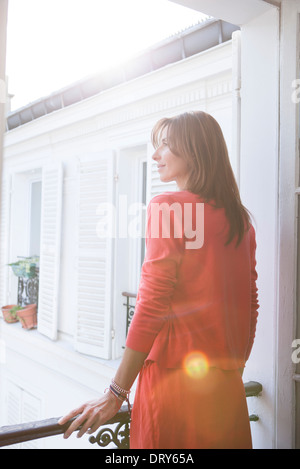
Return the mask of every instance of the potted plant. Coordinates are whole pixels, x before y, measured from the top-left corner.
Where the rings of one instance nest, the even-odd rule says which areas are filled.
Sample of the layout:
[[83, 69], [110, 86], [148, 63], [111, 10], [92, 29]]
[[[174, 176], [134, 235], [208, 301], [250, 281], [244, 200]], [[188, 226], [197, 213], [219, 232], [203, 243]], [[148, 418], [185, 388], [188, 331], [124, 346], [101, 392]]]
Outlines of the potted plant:
[[14, 305], [8, 305], [2, 307], [2, 312], [4, 320], [8, 323], [15, 323], [20, 321], [24, 329], [34, 329], [37, 325], [37, 309], [36, 304], [31, 304], [26, 306]]
[[16, 317], [21, 323], [23, 328], [27, 329], [31, 329], [37, 326], [37, 305], [35, 299], [30, 297], [29, 290], [31, 284], [30, 283], [35, 276], [37, 278], [39, 257], [37, 256], [24, 257], [18, 256], [19, 260], [15, 262], [8, 264], [12, 269], [13, 273], [19, 278], [18, 291], [18, 300], [19, 306], [17, 312]]
[[17, 311], [21, 309], [21, 306], [17, 305], [7, 305], [2, 307], [2, 312], [4, 320], [8, 323], [14, 323], [19, 321], [17, 314]]
[[21, 323], [23, 328], [26, 329], [32, 329], [36, 327], [37, 325], [37, 305], [35, 304], [31, 304], [23, 307], [20, 307], [17, 312], [17, 317], [18, 319]]
[[33, 303], [27, 305], [28, 301], [27, 289], [28, 283], [31, 279], [37, 275], [39, 258], [38, 256], [22, 257], [18, 256], [19, 260], [15, 262], [8, 264], [12, 269], [13, 273], [20, 279], [23, 279], [22, 286], [22, 290], [18, 297], [18, 301], [21, 305], [9, 305], [2, 308], [3, 316], [8, 323], [20, 321], [24, 329], [31, 329], [37, 327], [37, 304]]

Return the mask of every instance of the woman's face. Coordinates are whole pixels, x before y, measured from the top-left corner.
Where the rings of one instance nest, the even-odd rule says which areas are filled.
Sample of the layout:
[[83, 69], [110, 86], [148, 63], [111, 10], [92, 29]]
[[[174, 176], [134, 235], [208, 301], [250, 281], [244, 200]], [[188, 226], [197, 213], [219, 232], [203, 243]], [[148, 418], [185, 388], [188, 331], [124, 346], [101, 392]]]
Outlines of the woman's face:
[[152, 157], [157, 164], [157, 168], [160, 176], [160, 181], [165, 182], [175, 181], [180, 189], [184, 189], [188, 178], [190, 173], [190, 170], [187, 163], [185, 159], [172, 153], [168, 145], [168, 141], [167, 134], [169, 129], [165, 128], [162, 134], [162, 138], [160, 146], [156, 150]]

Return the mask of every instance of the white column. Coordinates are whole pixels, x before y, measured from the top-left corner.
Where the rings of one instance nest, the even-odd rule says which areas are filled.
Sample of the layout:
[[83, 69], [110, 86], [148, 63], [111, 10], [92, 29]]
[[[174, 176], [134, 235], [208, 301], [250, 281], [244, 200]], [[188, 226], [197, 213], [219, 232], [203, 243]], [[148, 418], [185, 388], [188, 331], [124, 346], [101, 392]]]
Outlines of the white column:
[[295, 79], [299, 79], [298, 61], [299, 53], [299, 36], [298, 29], [299, 25], [300, 1], [283, 0], [281, 7], [281, 52], [280, 107], [280, 124], [279, 185], [279, 223], [278, 246], [279, 252], [278, 301], [277, 328], [278, 334], [276, 354], [276, 381], [277, 385], [275, 435], [277, 448], [291, 448], [294, 438], [294, 421], [295, 417], [294, 400], [294, 387], [293, 376], [295, 365], [292, 361], [292, 342], [295, 337], [295, 328], [296, 305], [295, 299], [296, 289], [295, 281], [297, 252], [295, 240], [295, 213], [296, 208], [295, 185], [298, 185], [298, 178], [296, 182], [296, 163], [298, 156], [298, 100], [293, 99], [293, 93], [296, 89], [292, 86]]
[[271, 448], [275, 446], [275, 425], [276, 379], [277, 317], [278, 240], [278, 164], [279, 142], [279, 10], [273, 9], [242, 26], [241, 31], [242, 70], [241, 103], [241, 140], [240, 185], [241, 197], [244, 204], [253, 214], [257, 237], [257, 263], [259, 298], [260, 306], [256, 338], [251, 356], [245, 370], [245, 380], [251, 379], [260, 382], [263, 386], [264, 392], [261, 398], [249, 401], [250, 412], [259, 414], [262, 424], [252, 425], [253, 444], [255, 448]]

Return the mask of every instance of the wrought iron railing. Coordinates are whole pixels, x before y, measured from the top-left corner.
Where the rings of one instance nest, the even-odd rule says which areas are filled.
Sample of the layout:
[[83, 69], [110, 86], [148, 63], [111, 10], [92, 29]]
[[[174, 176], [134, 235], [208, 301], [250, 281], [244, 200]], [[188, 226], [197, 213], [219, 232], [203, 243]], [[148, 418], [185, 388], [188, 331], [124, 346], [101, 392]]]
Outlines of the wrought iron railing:
[[38, 308], [39, 279], [39, 268], [35, 266], [35, 275], [28, 277], [18, 277], [18, 304], [22, 306], [26, 306], [30, 304], [36, 304]]
[[[0, 427], [0, 447], [3, 447], [47, 437], [63, 434], [74, 420], [71, 420], [62, 426], [58, 424], [59, 417], [50, 419], [21, 424], [9, 426]], [[112, 444], [118, 449], [129, 449], [130, 415], [127, 405], [123, 405], [117, 414], [103, 425], [95, 436], [93, 435], [89, 437], [89, 442], [104, 448]], [[244, 384], [246, 397], [259, 396], [262, 390], [262, 384], [255, 382], [249, 382]], [[258, 415], [249, 415], [250, 422], [259, 420]], [[113, 429], [109, 425], [114, 425]]]
[[127, 336], [128, 330], [134, 313], [135, 305], [133, 302], [137, 295], [135, 293], [123, 292], [122, 291], [122, 296], [126, 297], [126, 303], [124, 303], [124, 306], [126, 306], [126, 338]]

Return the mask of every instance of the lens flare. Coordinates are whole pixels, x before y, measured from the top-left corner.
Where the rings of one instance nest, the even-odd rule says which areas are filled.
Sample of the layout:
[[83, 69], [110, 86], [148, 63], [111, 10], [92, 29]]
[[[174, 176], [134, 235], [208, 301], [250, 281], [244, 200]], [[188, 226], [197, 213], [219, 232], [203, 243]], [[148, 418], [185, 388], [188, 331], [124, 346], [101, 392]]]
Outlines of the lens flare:
[[184, 362], [184, 369], [188, 376], [195, 379], [200, 379], [204, 377], [207, 373], [208, 371], [208, 361], [206, 357], [203, 353], [198, 351], [195, 351], [190, 353], [185, 357]]

